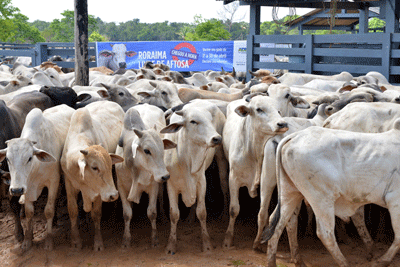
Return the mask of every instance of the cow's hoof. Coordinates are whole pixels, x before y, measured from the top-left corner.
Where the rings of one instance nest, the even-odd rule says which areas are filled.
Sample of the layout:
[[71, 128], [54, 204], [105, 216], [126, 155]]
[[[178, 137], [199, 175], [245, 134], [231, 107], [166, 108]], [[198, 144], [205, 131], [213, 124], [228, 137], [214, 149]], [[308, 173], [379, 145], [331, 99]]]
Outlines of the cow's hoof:
[[122, 244], [121, 247], [123, 249], [127, 249], [131, 247], [131, 239], [129, 238], [123, 238]]
[[45, 242], [44, 249], [48, 251], [52, 251], [53, 249], [53, 243], [54, 245], [53, 240], [52, 238], [46, 238]]
[[222, 246], [223, 249], [231, 249], [233, 246], [233, 238], [229, 236], [227, 236], [224, 240]]
[[24, 240], [22, 243], [21, 248], [24, 252], [25, 251], [29, 250], [32, 246], [32, 240]]
[[165, 253], [166, 251], [166, 254], [174, 255], [176, 252], [176, 244], [172, 243], [169, 243], [166, 248]]
[[94, 249], [92, 249], [96, 252], [99, 252], [104, 250], [104, 246], [103, 243], [100, 243], [96, 244], [95, 242], [94, 247]]
[[389, 266], [390, 262], [386, 261], [378, 260], [377, 261], [372, 263], [371, 266], [372, 267], [384, 267]]
[[82, 249], [82, 242], [80, 241], [75, 241], [75, 242], [73, 241], [71, 245], [72, 249], [78, 251]]
[[158, 248], [159, 247], [159, 243], [157, 238], [156, 240], [152, 240], [151, 245], [152, 248]]

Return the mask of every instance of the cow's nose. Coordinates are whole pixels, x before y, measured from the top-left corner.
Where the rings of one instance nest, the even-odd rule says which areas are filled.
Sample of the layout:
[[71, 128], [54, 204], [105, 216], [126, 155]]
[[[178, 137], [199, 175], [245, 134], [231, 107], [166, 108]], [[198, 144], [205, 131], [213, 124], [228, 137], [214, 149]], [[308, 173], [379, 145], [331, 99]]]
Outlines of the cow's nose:
[[284, 128], [288, 128], [288, 124], [284, 122], [281, 122], [277, 123], [277, 125], [280, 129]]
[[111, 194], [109, 197], [109, 201], [111, 202], [117, 200], [119, 196], [118, 192], [114, 193], [116, 194]]
[[216, 136], [218, 137], [214, 137], [212, 138], [212, 142], [214, 145], [218, 145], [221, 144], [222, 140], [222, 137], [220, 136]]
[[163, 176], [161, 177], [162, 181], [167, 181], [170, 177], [169, 173], [168, 175]]
[[119, 68], [126, 68], [127, 65], [126, 62], [120, 62], [119, 64]]
[[24, 193], [24, 189], [22, 188], [11, 188], [10, 190], [10, 194], [14, 196], [19, 196], [23, 194]]

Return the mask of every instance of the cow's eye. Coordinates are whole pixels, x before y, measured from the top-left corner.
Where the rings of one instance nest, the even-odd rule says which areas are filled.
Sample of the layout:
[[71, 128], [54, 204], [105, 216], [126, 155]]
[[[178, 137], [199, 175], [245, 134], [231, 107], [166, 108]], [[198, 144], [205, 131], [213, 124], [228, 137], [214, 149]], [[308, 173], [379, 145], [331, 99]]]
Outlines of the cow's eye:
[[161, 94], [165, 96], [167, 95], [167, 92], [163, 91], [162, 92]]
[[289, 92], [285, 97], [285, 98], [289, 98], [290, 96]]
[[196, 125], [199, 123], [193, 120], [191, 120], [190, 123]]
[[278, 114], [282, 116], [281, 111], [278, 111]]
[[259, 113], [263, 113], [264, 111], [260, 108], [258, 108], [255, 110]]
[[124, 96], [124, 94], [125, 93], [121, 92], [120, 91], [119, 96]]
[[144, 149], [145, 154], [150, 155], [151, 155], [151, 153], [148, 149]]
[[32, 159], [32, 157], [29, 157], [28, 161], [29, 163]]
[[91, 167], [93, 171], [98, 171], [98, 167]]

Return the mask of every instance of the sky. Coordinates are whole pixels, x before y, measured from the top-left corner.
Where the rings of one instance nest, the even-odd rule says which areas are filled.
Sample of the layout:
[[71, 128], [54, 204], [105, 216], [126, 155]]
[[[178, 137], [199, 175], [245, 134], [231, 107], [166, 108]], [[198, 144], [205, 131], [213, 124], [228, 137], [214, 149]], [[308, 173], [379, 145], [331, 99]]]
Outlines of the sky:
[[[206, 19], [217, 18], [221, 19], [217, 12], [223, 10], [223, 1], [209, 0], [132, 0], [87, 0], [88, 4], [88, 13], [106, 22], [125, 22], [134, 19], [138, 19], [143, 23], [151, 23], [168, 21], [171, 22], [181, 22], [190, 23], [194, 22], [194, 15], [200, 15]], [[50, 22], [56, 19], [62, 19], [61, 13], [66, 10], [74, 10], [74, 0], [12, 0], [11, 5], [20, 9], [20, 12], [28, 17], [30, 22], [40, 20]], [[238, 10], [235, 22], [242, 21], [249, 22], [249, 6], [240, 6]], [[261, 21], [272, 21], [272, 8], [268, 7], [261, 7]], [[288, 8], [280, 8], [278, 15], [281, 18], [289, 14]], [[303, 15], [312, 9], [296, 8], [296, 14]]]

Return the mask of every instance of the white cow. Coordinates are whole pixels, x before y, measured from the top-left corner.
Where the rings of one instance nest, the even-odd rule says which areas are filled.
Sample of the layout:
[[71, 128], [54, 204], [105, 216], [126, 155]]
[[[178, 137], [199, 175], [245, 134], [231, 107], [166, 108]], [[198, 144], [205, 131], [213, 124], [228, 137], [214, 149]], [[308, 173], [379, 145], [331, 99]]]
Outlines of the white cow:
[[124, 158], [124, 162], [116, 165], [117, 180], [118, 190], [122, 201], [125, 225], [122, 247], [130, 247], [131, 238], [130, 227], [132, 212], [131, 201], [139, 204], [143, 191], [149, 195], [149, 204], [147, 214], [151, 222], [152, 228], [151, 241], [152, 247], [156, 247], [158, 243], [156, 224], [157, 210], [157, 200], [160, 184], [168, 180], [170, 176], [164, 163], [164, 149], [171, 149], [176, 147], [176, 144], [167, 139], [162, 139], [157, 130], [165, 127], [165, 120], [163, 112], [159, 108], [147, 104], [143, 104], [129, 109], [125, 115], [124, 122], [124, 126], [116, 153]]
[[[298, 216], [295, 211], [304, 199], [310, 204], [316, 216], [317, 228], [317, 235], [334, 258], [338, 266], [350, 266], [338, 247], [334, 234], [335, 222], [335, 215], [346, 221], [361, 207], [367, 204], [372, 203], [388, 208], [391, 215], [393, 229], [395, 233], [395, 239], [388, 251], [376, 262], [376, 266], [388, 266], [400, 247], [399, 209], [398, 202], [400, 195], [400, 175], [398, 169], [398, 152], [400, 148], [400, 119], [394, 123], [393, 129], [383, 133], [357, 133], [348, 131], [328, 129], [319, 127], [311, 127], [288, 136], [278, 145], [277, 156], [278, 196], [278, 206], [274, 212], [270, 227], [265, 232], [264, 241], [270, 239], [268, 243], [268, 266], [276, 266], [275, 259], [279, 238], [287, 222]], [[296, 249], [295, 256], [298, 265], [302, 260]]]
[[178, 204], [178, 197], [181, 193], [184, 204], [188, 207], [193, 206], [197, 201], [196, 213], [201, 225], [202, 233], [203, 251], [209, 251], [213, 249], [206, 225], [206, 209], [205, 204], [206, 182], [205, 171], [211, 163], [215, 153], [215, 147], [221, 144], [222, 139], [221, 135], [223, 126], [225, 121], [225, 117], [216, 105], [204, 100], [198, 100], [184, 106], [182, 110], [176, 112], [171, 118], [171, 124], [162, 130], [161, 133], [172, 133], [165, 136], [177, 144], [177, 148], [165, 151], [165, 163], [169, 172], [171, 177], [167, 182], [167, 188], [170, 206], [170, 210], [171, 230], [168, 244], [166, 250], [167, 253], [174, 254], [177, 249], [177, 241], [176, 230], [180, 215]]
[[225, 235], [223, 246], [226, 248], [232, 247], [233, 241], [234, 225], [240, 210], [239, 199], [239, 189], [246, 186], [250, 196], [253, 198], [257, 196], [257, 190], [260, 180], [264, 146], [268, 139], [276, 135], [282, 134], [288, 130], [288, 124], [282, 116], [292, 116], [298, 114], [293, 106], [307, 108], [310, 106], [299, 98], [293, 97], [288, 86], [271, 86], [269, 90], [271, 96], [256, 96], [252, 98], [248, 104], [245, 100], [239, 100], [229, 103], [227, 110], [227, 120], [223, 132], [223, 147], [230, 166], [229, 175], [230, 209], [229, 207], [230, 216], [229, 225]]
[[223, 133], [223, 145], [226, 157], [229, 161], [230, 168], [229, 177], [229, 186], [231, 203], [229, 208], [230, 214], [230, 220], [223, 245], [225, 247], [231, 247], [233, 242], [233, 234], [235, 221], [240, 209], [238, 195], [240, 187], [245, 186], [248, 188], [250, 196], [254, 198], [257, 194], [257, 190], [261, 173], [261, 167], [263, 152], [263, 147], [266, 141], [274, 135], [281, 134], [288, 130], [287, 124], [280, 114], [280, 104], [274, 99], [268, 96], [254, 96], [248, 104], [243, 100], [237, 100], [228, 105], [227, 112], [227, 119]]
[[348, 82], [352, 80], [353, 76], [349, 73], [344, 71], [339, 74], [334, 75], [330, 76], [326, 75], [320, 75], [304, 73], [286, 73], [279, 78], [280, 82], [290, 86], [293, 85], [303, 85], [309, 82], [314, 79], [321, 79], [328, 80], [341, 81]]
[[[260, 183], [260, 209], [258, 215], [258, 230], [256, 238], [253, 245], [253, 249], [260, 249], [261, 235], [269, 217], [268, 210], [271, 198], [276, 185], [276, 150], [277, 146], [282, 139], [290, 134], [312, 126], [322, 126], [327, 116], [324, 111], [327, 104], [323, 104], [318, 107], [317, 115], [312, 119], [289, 117], [284, 117], [285, 120], [288, 126], [288, 131], [282, 134], [276, 135], [270, 138], [266, 143], [264, 147]], [[308, 214], [310, 219], [312, 214]]]
[[26, 222], [26, 227], [25, 236], [22, 246], [22, 250], [27, 250], [32, 246], [33, 234], [33, 221], [34, 209], [33, 202], [37, 201], [44, 187], [48, 187], [48, 198], [45, 210], [47, 234], [45, 245], [45, 249], [49, 250], [53, 250], [53, 234], [52, 225], [61, 172], [60, 163], [60, 159], [66, 136], [68, 132], [71, 116], [75, 110], [65, 105], [61, 105], [47, 109], [43, 112], [37, 108], [30, 111], [27, 116], [20, 138], [15, 138], [7, 141], [7, 148], [0, 150], [0, 162], [6, 157], [9, 166], [11, 179], [9, 192], [13, 196], [24, 195]]
[[83, 108], [76, 110], [71, 119], [71, 125], [66, 140], [61, 160], [62, 169], [64, 173], [68, 204], [68, 209], [71, 222], [71, 234], [72, 244], [74, 248], [80, 249], [82, 246], [77, 223], [78, 211], [77, 201], [78, 193], [82, 193], [84, 212], [91, 212], [95, 227], [94, 246], [94, 251], [100, 251], [104, 249], [100, 228], [102, 201], [106, 202], [115, 201], [118, 197], [118, 192], [115, 187], [112, 175], [112, 164], [123, 162], [123, 158], [114, 154], [122, 129], [124, 114], [123, 109], [116, 103], [109, 101], [98, 101], [90, 104]]

